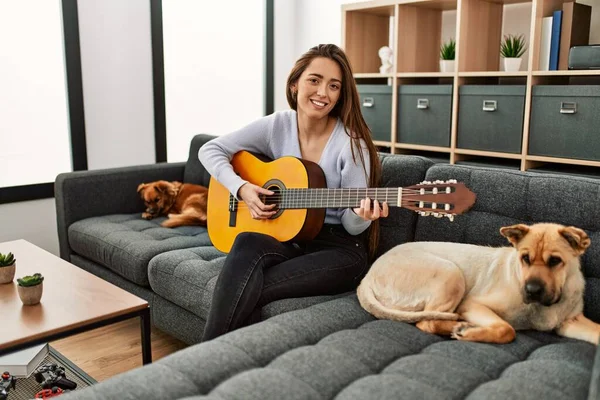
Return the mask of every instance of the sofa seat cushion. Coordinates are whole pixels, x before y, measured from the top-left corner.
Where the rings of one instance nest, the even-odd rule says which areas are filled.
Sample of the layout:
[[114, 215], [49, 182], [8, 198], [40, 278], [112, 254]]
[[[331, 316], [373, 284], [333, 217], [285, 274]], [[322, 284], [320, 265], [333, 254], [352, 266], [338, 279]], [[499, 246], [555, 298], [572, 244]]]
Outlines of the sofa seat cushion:
[[[355, 294], [280, 315], [201, 344], [195, 345], [157, 361], [150, 366], [128, 372], [80, 392], [74, 392], [73, 399], [124, 397], [155, 399], [163, 398], [180, 399], [378, 399], [531, 399], [532, 395], [541, 399], [586, 399], [594, 363], [595, 345], [538, 332], [519, 332], [515, 341], [505, 345], [463, 342], [447, 339], [420, 331], [413, 325], [385, 320], [376, 320], [361, 308]], [[178, 385], [151, 385], [158, 375]]]
[[[150, 261], [148, 275], [151, 288], [158, 295], [206, 320], [211, 306], [214, 289], [226, 255], [212, 246], [205, 246], [166, 252], [156, 256]], [[343, 293], [334, 295], [312, 296], [300, 298], [287, 298], [274, 301], [264, 306], [261, 311], [260, 318], [264, 320], [276, 315], [308, 307], [323, 302], [348, 295], [350, 293]]]
[[[356, 296], [352, 295], [308, 308], [274, 317], [254, 329], [223, 337], [218, 344], [226, 344], [244, 352], [254, 363], [254, 367], [236, 375], [217, 386], [206, 398], [235, 398], [243, 393], [248, 398], [274, 399], [285, 393], [294, 393], [293, 398], [354, 399], [366, 398], [391, 399], [416, 399], [420, 398], [451, 399], [530, 399], [533, 392], [545, 399], [586, 399], [594, 360], [595, 348], [592, 344], [559, 337], [553, 334], [529, 331], [519, 332], [515, 341], [504, 345], [462, 342], [422, 332], [413, 325], [385, 320], [375, 320], [360, 308]], [[260, 331], [266, 343], [278, 342], [270, 347], [273, 359], [266, 361], [262, 346], [256, 343]], [[275, 349], [280, 349], [280, 354], [272, 354]]]
[[206, 320], [211, 305], [213, 292], [226, 255], [212, 246], [203, 246], [166, 252], [156, 256], [149, 263], [148, 275], [151, 288], [158, 295]]
[[167, 218], [163, 217], [150, 220], [141, 219], [141, 213], [134, 214], [119, 214], [89, 218], [78, 221], [70, 225], [68, 229], [68, 238], [71, 249], [79, 255], [96, 262], [106, 267], [125, 278], [139, 285], [148, 286], [148, 264], [153, 257], [166, 251], [199, 246], [207, 246], [211, 243], [205, 227], [190, 226], [175, 228], [164, 228], [159, 224]]

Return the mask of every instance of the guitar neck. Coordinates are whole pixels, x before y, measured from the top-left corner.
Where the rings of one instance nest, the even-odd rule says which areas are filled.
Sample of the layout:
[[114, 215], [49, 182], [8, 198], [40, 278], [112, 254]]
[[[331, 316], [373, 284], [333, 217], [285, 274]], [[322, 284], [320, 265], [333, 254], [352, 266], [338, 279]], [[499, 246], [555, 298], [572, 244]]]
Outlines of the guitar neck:
[[271, 197], [276, 198], [280, 209], [333, 208], [354, 208], [359, 207], [362, 199], [369, 198], [373, 201], [377, 199], [380, 203], [387, 202], [389, 207], [401, 207], [402, 188], [339, 188], [335, 189], [325, 188], [302, 188], [300, 189], [286, 189], [271, 196], [266, 196], [267, 200]]

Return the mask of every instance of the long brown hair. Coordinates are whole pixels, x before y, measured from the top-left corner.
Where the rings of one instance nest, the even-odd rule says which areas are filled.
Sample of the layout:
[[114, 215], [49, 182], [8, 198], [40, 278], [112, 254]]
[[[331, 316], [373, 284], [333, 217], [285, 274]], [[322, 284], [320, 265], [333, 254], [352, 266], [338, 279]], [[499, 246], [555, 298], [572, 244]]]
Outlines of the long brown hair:
[[[356, 154], [358, 153], [362, 166], [366, 168], [363, 152], [359, 150], [355, 153], [355, 149], [361, 149], [361, 138], [366, 143], [370, 160], [369, 187], [378, 187], [381, 175], [381, 167], [376, 147], [372, 140], [371, 132], [364, 119], [361, 112], [359, 96], [355, 83], [351, 66], [343, 50], [333, 44], [321, 44], [310, 49], [297, 60], [288, 77], [286, 88], [286, 97], [291, 108], [297, 111], [297, 101], [292, 92], [292, 86], [296, 84], [302, 74], [314, 58], [323, 57], [336, 61], [342, 72], [341, 92], [337, 103], [331, 111], [330, 115], [341, 119], [345, 128], [346, 132], [353, 142], [352, 151], [353, 158], [356, 163]], [[368, 239], [369, 256], [374, 257], [377, 248], [379, 236], [379, 220], [374, 220], [371, 224]]]

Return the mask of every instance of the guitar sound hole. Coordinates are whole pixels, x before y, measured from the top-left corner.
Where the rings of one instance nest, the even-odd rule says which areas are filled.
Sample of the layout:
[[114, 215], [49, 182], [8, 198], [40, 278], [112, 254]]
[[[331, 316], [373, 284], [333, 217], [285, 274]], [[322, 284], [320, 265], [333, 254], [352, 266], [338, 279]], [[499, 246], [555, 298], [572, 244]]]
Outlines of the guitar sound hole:
[[277, 205], [275, 206], [274, 210], [278, 211], [269, 219], [274, 219], [278, 217], [282, 214], [283, 210], [278, 207], [281, 201], [281, 188], [279, 185], [271, 184], [266, 184], [265, 188], [273, 192], [273, 195], [266, 195], [262, 196], [262, 200], [265, 205], [269, 205], [273, 204]]
[[276, 204], [276, 209], [279, 209], [278, 205], [280, 201], [281, 189], [277, 186], [271, 186], [267, 187], [267, 189], [275, 193], [272, 195], [265, 195], [264, 198], [263, 202], [267, 205]]

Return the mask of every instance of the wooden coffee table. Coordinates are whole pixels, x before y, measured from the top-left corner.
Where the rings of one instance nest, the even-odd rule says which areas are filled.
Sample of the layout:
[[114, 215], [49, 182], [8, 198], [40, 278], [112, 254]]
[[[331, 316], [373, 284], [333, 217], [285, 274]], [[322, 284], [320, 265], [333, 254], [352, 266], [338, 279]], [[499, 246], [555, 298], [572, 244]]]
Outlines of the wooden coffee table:
[[[12, 252], [17, 260], [16, 274], [12, 283], [0, 285], [0, 356], [38, 344], [52, 341], [135, 317], [140, 317], [142, 354], [143, 364], [151, 363], [150, 310], [146, 301], [24, 240], [0, 243], [0, 253]], [[23, 306], [17, 291], [17, 278], [40, 272], [44, 276], [42, 300], [39, 304], [32, 306]]]

